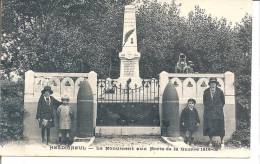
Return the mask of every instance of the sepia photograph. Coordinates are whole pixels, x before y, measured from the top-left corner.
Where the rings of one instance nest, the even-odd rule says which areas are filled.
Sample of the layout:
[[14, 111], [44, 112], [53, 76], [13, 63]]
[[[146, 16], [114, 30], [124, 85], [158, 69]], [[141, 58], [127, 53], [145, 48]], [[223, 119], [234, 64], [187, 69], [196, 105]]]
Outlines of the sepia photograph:
[[199, 0], [195, 1], [185, 0], [66, 0], [2, 0], [1, 5], [1, 15], [0, 116], [0, 156], [74, 156], [109, 157], [198, 157], [250, 158], [251, 104], [252, 23], [253, 2], [249, 0]]

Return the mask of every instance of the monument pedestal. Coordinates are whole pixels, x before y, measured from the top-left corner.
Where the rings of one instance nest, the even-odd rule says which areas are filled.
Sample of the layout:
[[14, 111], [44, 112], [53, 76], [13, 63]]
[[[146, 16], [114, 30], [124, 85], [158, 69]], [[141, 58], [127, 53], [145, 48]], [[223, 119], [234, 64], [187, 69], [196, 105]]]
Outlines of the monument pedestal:
[[145, 126], [109, 126], [97, 126], [95, 130], [95, 135], [98, 136], [138, 136], [136, 135], [145, 136], [145, 135], [152, 136], [160, 136], [160, 127], [158, 126], [149, 126], [151, 127]]
[[[125, 56], [121, 53], [120, 52], [120, 57], [121, 61], [120, 66], [120, 76], [118, 81], [123, 85], [121, 86], [126, 86], [128, 80], [131, 79], [130, 84], [131, 88], [134, 87], [136, 86], [134, 85], [141, 86], [142, 79], [140, 78], [139, 73], [139, 57], [137, 57], [129, 59], [121, 56]], [[134, 52], [139, 54], [137, 55], [141, 55], [137, 52]]]

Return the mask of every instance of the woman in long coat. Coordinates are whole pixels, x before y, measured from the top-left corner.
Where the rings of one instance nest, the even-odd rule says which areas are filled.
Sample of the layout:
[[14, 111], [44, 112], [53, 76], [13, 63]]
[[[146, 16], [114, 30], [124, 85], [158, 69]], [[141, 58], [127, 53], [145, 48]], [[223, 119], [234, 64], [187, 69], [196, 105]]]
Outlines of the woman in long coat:
[[39, 128], [41, 128], [41, 132], [42, 142], [46, 141], [45, 140], [45, 130], [47, 133], [47, 144], [48, 144], [50, 137], [50, 128], [54, 127], [54, 112], [61, 103], [52, 96], [50, 96], [53, 92], [50, 86], [45, 86], [43, 90], [41, 92], [42, 94], [39, 99], [37, 108], [36, 119], [38, 120], [39, 124]]
[[225, 132], [224, 115], [223, 108], [225, 104], [225, 99], [223, 91], [217, 87], [219, 83], [218, 82], [216, 78], [210, 78], [209, 83], [209, 88], [204, 91], [203, 99], [204, 107], [204, 113], [203, 117], [204, 121], [203, 135], [205, 136], [209, 136], [210, 140], [209, 146], [212, 146], [212, 138], [215, 136], [219, 136], [221, 140], [221, 146], [222, 148], [224, 146], [223, 141], [224, 135], [225, 137]]

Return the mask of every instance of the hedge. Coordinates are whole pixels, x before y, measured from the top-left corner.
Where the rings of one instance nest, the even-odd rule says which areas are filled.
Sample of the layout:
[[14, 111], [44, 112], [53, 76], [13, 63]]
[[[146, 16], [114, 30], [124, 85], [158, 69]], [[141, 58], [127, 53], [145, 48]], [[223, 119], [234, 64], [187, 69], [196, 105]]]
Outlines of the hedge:
[[19, 81], [17, 83], [6, 80], [2, 80], [0, 81], [1, 87], [1, 92], [0, 113], [0, 142], [2, 141], [11, 140], [15, 140], [22, 139], [23, 137], [23, 115], [24, 111], [23, 104], [23, 93], [24, 83]]

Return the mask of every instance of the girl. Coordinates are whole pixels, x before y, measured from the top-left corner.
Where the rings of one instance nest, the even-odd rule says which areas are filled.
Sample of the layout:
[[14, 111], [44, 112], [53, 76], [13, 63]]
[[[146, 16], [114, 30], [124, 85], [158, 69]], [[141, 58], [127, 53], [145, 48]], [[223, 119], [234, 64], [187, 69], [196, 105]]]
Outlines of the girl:
[[[62, 102], [62, 104], [58, 107], [57, 111], [57, 115], [59, 119], [59, 144], [63, 143], [68, 144], [70, 143], [70, 133], [71, 125], [73, 117], [73, 112], [70, 106], [69, 105], [69, 97], [67, 96], [65, 96], [61, 98]], [[64, 142], [62, 142], [62, 138], [63, 139], [65, 138]]]

